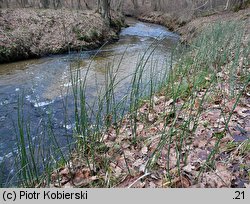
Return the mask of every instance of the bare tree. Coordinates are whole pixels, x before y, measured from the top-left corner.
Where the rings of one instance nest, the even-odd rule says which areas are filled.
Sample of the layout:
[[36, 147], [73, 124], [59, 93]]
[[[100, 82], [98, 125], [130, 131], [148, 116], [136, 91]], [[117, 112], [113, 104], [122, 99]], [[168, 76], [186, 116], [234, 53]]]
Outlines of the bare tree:
[[62, 6], [62, 4], [61, 0], [53, 0], [53, 6], [55, 9], [63, 7]]
[[134, 4], [134, 8], [136, 11], [139, 7], [138, 0], [132, 0], [133, 6]]
[[227, 0], [225, 8], [225, 10], [227, 10], [229, 6], [230, 2], [230, 0]]
[[110, 23], [110, 6], [111, 0], [98, 0], [98, 10], [102, 17], [109, 23]]
[[115, 10], [119, 12], [122, 12], [124, 1], [125, 0], [118, 0], [116, 1], [115, 2]]
[[40, 0], [41, 6], [41, 7], [46, 9], [49, 8], [50, 4], [49, 0]]
[[80, 9], [91, 9], [98, 8], [98, 10], [107, 20], [110, 12], [110, 7], [115, 10], [121, 12], [127, 8], [122, 5], [128, 5], [133, 6], [134, 10], [148, 11], [150, 10], [168, 12], [172, 13], [177, 11], [181, 13], [182, 12], [189, 12], [196, 11], [201, 12], [209, 10], [227, 10], [236, 8], [240, 9], [250, 0], [0, 0], [0, 7], [4, 8], [8, 7], [13, 8], [23, 7], [46, 8], [53, 8], [55, 9], [65, 7], [63, 8]]
[[156, 1], [151, 1], [151, 7], [152, 7], [154, 11], [163, 11], [164, 10], [164, 6], [165, 8], [167, 4], [168, 6], [168, 1], [160, 0], [154, 0]]
[[[87, 2], [85, 1], [87, 0], [84, 0], [84, 3], [87, 9], [90, 10], [91, 10], [91, 9]], [[80, 1], [81, 0], [79, 0], [79, 1]]]
[[239, 0], [227, 0], [226, 3], [224, 11], [225, 10], [231, 9], [237, 7], [235, 8], [241, 9], [246, 1], [247, 2], [249, 1]]
[[77, 7], [78, 9], [82, 9], [81, 0], [77, 0]]

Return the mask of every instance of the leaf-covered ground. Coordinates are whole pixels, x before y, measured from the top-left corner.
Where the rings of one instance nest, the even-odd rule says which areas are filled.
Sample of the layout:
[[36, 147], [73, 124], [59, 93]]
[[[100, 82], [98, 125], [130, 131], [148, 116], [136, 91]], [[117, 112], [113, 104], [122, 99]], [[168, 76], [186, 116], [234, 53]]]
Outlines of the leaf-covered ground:
[[[127, 115], [119, 128], [112, 127], [103, 135], [103, 139], [96, 151], [94, 163], [86, 164], [85, 157], [89, 153], [77, 153], [67, 165], [53, 174], [51, 186], [60, 187], [136, 187], [141, 188], [146, 187], [211, 187], [215, 188], [228, 187], [249, 187], [250, 173], [250, 145], [249, 141], [250, 133], [250, 82], [244, 87], [240, 86], [241, 76], [237, 78], [239, 86], [234, 89], [236, 97], [231, 97], [228, 74], [224, 66], [217, 74], [220, 83], [213, 84], [213, 87], [203, 88], [195, 94], [194, 98], [179, 98], [175, 100], [167, 97], [164, 92], [154, 96], [152, 102], [146, 101], [136, 114], [136, 132], [131, 123], [131, 115]], [[246, 73], [250, 73], [250, 66], [241, 68]], [[205, 80], [212, 81], [209, 75]]]

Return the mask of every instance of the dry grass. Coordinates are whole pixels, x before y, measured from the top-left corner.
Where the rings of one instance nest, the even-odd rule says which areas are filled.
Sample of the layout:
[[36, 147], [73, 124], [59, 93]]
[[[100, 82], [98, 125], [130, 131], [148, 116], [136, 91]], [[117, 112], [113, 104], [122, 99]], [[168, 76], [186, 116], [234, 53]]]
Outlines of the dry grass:
[[37, 57], [49, 54], [62, 53], [69, 50], [92, 49], [97, 47], [116, 36], [116, 30], [110, 28], [104, 21], [99, 14], [92, 11], [81, 11], [77, 10], [73, 11], [68, 10], [32, 9], [5, 9], [0, 11], [0, 62], [18, 60], [33, 57]]

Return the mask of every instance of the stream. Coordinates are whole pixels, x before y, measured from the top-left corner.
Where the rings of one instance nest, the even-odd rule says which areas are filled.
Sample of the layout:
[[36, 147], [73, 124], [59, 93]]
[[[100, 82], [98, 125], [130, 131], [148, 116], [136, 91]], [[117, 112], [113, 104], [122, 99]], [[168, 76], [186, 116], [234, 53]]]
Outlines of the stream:
[[[165, 27], [158, 25], [140, 22], [133, 19], [127, 19], [128, 27], [122, 29], [119, 40], [111, 44], [107, 44], [98, 50], [84, 51], [80, 53], [72, 53], [60, 55], [55, 55], [47, 57], [0, 65], [0, 156], [1, 172], [6, 178], [13, 176], [14, 172], [13, 167], [13, 159], [18, 150], [16, 141], [18, 117], [18, 112], [21, 101], [23, 101], [23, 105], [22, 109], [25, 120], [34, 132], [31, 133], [33, 141], [35, 135], [44, 134], [43, 123], [48, 123], [48, 120], [43, 121], [43, 118], [48, 118], [48, 114], [53, 120], [52, 124], [54, 133], [61, 146], [66, 145], [67, 141], [66, 137], [65, 129], [72, 133], [74, 125], [73, 112], [73, 108], [71, 75], [72, 71], [80, 67], [83, 76], [88, 71], [88, 76], [86, 82], [86, 101], [90, 104], [94, 103], [98, 94], [98, 90], [105, 85], [107, 67], [113, 66], [117, 76], [117, 80], [122, 80], [116, 88], [117, 98], [122, 98], [130, 84], [131, 78], [127, 76], [133, 73], [138, 62], [138, 58], [153, 44], [157, 44], [153, 51], [155, 61], [150, 63], [157, 64], [157, 67], [163, 67], [167, 64], [166, 59], [170, 59], [171, 50], [177, 43], [179, 39], [178, 35], [168, 31]], [[65, 124], [65, 100], [69, 108], [67, 121]], [[119, 70], [116, 69], [119, 63]]]

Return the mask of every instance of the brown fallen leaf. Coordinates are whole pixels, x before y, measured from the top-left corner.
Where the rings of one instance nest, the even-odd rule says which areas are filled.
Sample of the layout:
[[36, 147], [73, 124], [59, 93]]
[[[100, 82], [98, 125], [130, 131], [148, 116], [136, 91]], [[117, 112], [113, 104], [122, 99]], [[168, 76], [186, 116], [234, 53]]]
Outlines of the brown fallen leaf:
[[170, 101], [165, 102], [165, 105], [166, 107], [171, 105], [174, 101], [173, 99], [168, 100]]
[[63, 168], [65, 169], [61, 170], [59, 174], [61, 175], [59, 176], [68, 176], [69, 174], [70, 173], [68, 168]]
[[240, 117], [244, 118], [250, 115], [250, 110], [246, 108], [243, 108], [238, 106], [235, 108], [235, 112], [237, 112], [237, 113]]
[[189, 178], [186, 176], [180, 176], [180, 177], [174, 180], [172, 184], [172, 187], [177, 188], [187, 188], [191, 186], [191, 182]]
[[142, 164], [139, 169], [139, 172], [144, 172], [145, 174], [146, 170], [146, 163], [144, 164]]
[[142, 148], [141, 151], [142, 154], [145, 155], [147, 154], [148, 150], [147, 146], [146, 146]]
[[220, 163], [217, 163], [215, 172], [207, 172], [203, 174], [203, 181], [206, 187], [215, 188], [221, 188], [225, 187], [229, 188], [234, 177], [233, 176], [231, 172], [227, 170], [227, 168], [224, 164]]
[[124, 154], [126, 159], [132, 161], [136, 160], [135, 159], [134, 153], [129, 150], [124, 150]]
[[154, 114], [150, 113], [148, 116], [148, 121], [152, 123], [155, 122], [156, 118], [156, 114]]
[[244, 184], [246, 188], [250, 188], [250, 183], [248, 184], [246, 183]]
[[126, 148], [130, 147], [130, 142], [128, 141], [123, 141], [122, 146], [123, 149], [128, 149]]
[[157, 96], [153, 96], [153, 100], [154, 104], [157, 104], [159, 102], [159, 98]]
[[122, 173], [122, 169], [121, 168], [117, 166], [114, 171], [115, 171], [114, 177], [115, 176], [117, 178], [119, 178], [120, 177]]
[[83, 170], [79, 169], [81, 170], [77, 170], [72, 181], [73, 185], [77, 187], [82, 187], [88, 184], [89, 184], [90, 180], [89, 178], [91, 174], [90, 175], [90, 170], [88, 169], [81, 169]]
[[73, 188], [73, 185], [69, 182], [64, 185], [63, 184], [63, 188]]
[[149, 105], [147, 103], [143, 105], [139, 110], [139, 112], [144, 114], [148, 112], [149, 110]]
[[142, 123], [138, 125], [137, 126], [137, 131], [140, 132], [144, 129], [144, 125]]
[[196, 98], [198, 99], [195, 99], [194, 108], [197, 109], [200, 107], [200, 99]]
[[156, 188], [156, 184], [155, 183], [151, 181], [149, 184], [149, 188]]
[[208, 153], [206, 150], [201, 150], [199, 151], [198, 152], [198, 156], [201, 161], [203, 161], [207, 160], [209, 154]]
[[117, 187], [120, 188], [126, 188], [127, 187], [132, 183], [138, 178], [142, 175], [140, 173], [139, 175], [131, 176], [132, 175], [127, 175], [120, 183]]
[[195, 168], [195, 166], [194, 166], [189, 163], [187, 166], [183, 167], [183, 170], [188, 173], [191, 173]]
[[138, 167], [142, 165], [144, 162], [142, 159], [137, 159], [139, 160], [136, 160], [133, 164], [134, 167]]

